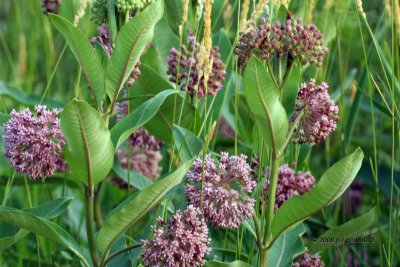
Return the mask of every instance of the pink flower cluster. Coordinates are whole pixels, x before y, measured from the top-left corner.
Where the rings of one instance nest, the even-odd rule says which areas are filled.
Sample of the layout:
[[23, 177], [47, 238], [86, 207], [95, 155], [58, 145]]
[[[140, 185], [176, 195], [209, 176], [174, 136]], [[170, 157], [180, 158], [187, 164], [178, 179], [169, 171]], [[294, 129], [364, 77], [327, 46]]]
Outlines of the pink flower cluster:
[[[162, 169], [159, 165], [162, 159], [161, 151], [160, 151], [162, 142], [158, 140], [145, 129], [144, 127], [140, 128], [130, 135], [127, 141], [128, 146], [126, 150], [122, 148], [117, 149], [116, 154], [119, 160], [121, 167], [125, 169], [129, 168], [138, 172], [150, 179], [154, 180], [158, 178], [162, 170]], [[128, 113], [128, 104], [126, 100], [117, 104], [116, 110], [117, 112], [117, 121], [123, 119]], [[112, 179], [115, 185], [122, 189], [126, 189], [128, 185], [125, 181], [117, 177], [113, 176]]]
[[[284, 164], [279, 168], [278, 173], [278, 179], [276, 191], [275, 205], [274, 207], [275, 211], [287, 200], [292, 197], [298, 195], [302, 195], [314, 187], [315, 179], [310, 172], [299, 172], [295, 176], [295, 171], [286, 164]], [[264, 196], [268, 202], [268, 196], [269, 178], [268, 181], [264, 183], [263, 187], [264, 191]]]
[[188, 173], [188, 183], [186, 186], [186, 195], [189, 204], [198, 207], [202, 207], [203, 215], [206, 220], [210, 222], [214, 227], [223, 228], [236, 228], [244, 221], [251, 217], [253, 212], [253, 208], [255, 201], [248, 196], [256, 186], [256, 182], [252, 180], [250, 175], [251, 171], [250, 167], [246, 162], [247, 156], [243, 155], [237, 156], [229, 156], [227, 152], [222, 152], [220, 162], [218, 166], [209, 154], [205, 156], [204, 163], [202, 158], [197, 158], [194, 163], [192, 168]]
[[251, 25], [242, 33], [234, 52], [238, 55], [238, 63], [242, 70], [244, 70], [248, 61], [253, 54], [263, 61], [270, 60], [275, 54], [280, 58], [287, 54], [290, 60], [299, 57], [302, 64], [310, 63], [314, 65], [321, 66], [328, 49], [324, 47], [323, 36], [314, 24], [302, 25], [302, 19], [293, 20], [289, 18], [284, 22], [276, 21], [272, 26], [270, 19], [261, 18], [258, 26]]
[[207, 84], [207, 89], [204, 83], [204, 75], [200, 76], [198, 69], [199, 69], [198, 62], [198, 56], [200, 44], [196, 42], [195, 36], [189, 34], [188, 39], [188, 47], [182, 44], [181, 49], [181, 54], [176, 48], [172, 48], [167, 59], [168, 66], [167, 73], [170, 77], [170, 81], [177, 83], [177, 79], [182, 91], [187, 91], [192, 98], [197, 95], [199, 99], [203, 97], [207, 94], [214, 95], [220, 90], [225, 79], [226, 72], [225, 71], [225, 65], [220, 58], [220, 54], [218, 51], [218, 46], [214, 46], [211, 50], [209, 57], [210, 61], [212, 61], [212, 69]]
[[56, 14], [58, 13], [61, 2], [61, 0], [42, 0], [42, 7], [43, 13], [47, 14], [48, 13], [52, 13]]
[[167, 224], [161, 219], [158, 220], [158, 225], [153, 228], [154, 234], [153, 239], [142, 241], [146, 248], [142, 256], [146, 266], [168, 267], [183, 266], [201, 266], [205, 263], [203, 257], [211, 251], [210, 244], [211, 240], [208, 236], [208, 229], [199, 209], [190, 206], [184, 211], [175, 213]]
[[4, 130], [5, 134], [2, 138], [5, 144], [5, 155], [9, 160], [10, 164], [15, 168], [17, 172], [26, 173], [32, 180], [40, 177], [49, 177], [57, 170], [63, 171], [65, 168], [65, 162], [62, 158], [62, 148], [65, 143], [64, 137], [61, 131], [59, 118], [57, 118], [59, 111], [55, 109], [49, 110], [44, 106], [35, 106], [36, 116], [27, 108], [20, 112], [12, 111], [10, 120], [4, 124]]
[[320, 256], [316, 255], [311, 255], [308, 253], [304, 253], [297, 257], [293, 263], [292, 267], [324, 267], [325, 265], [325, 263], [321, 260]]
[[295, 121], [298, 115], [303, 111], [303, 115], [300, 119], [299, 125], [295, 131], [293, 142], [298, 144], [307, 143], [319, 143], [323, 140], [325, 140], [330, 133], [336, 129], [336, 124], [339, 118], [338, 114], [339, 110], [330, 96], [328, 92], [328, 86], [325, 82], [320, 85], [315, 85], [315, 79], [311, 79], [309, 83], [303, 83], [300, 88], [297, 96], [295, 112], [290, 120]]

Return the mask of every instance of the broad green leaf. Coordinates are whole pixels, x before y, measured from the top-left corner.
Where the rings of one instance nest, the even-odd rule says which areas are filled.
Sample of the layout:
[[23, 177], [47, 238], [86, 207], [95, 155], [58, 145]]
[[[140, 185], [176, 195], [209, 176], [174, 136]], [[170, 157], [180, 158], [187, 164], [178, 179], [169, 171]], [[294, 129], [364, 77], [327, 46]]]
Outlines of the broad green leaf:
[[301, 76], [302, 66], [297, 61], [292, 64], [296, 64], [289, 69], [291, 70], [287, 72], [288, 77], [287, 77], [281, 92], [281, 100], [286, 112], [289, 116], [294, 112], [296, 100], [297, 95], [301, 80]]
[[231, 262], [213, 261], [207, 261], [204, 265], [204, 267], [251, 267], [251, 265], [245, 262], [238, 260]]
[[[21, 104], [33, 106], [41, 103], [41, 96], [26, 93], [26, 92], [18, 89], [5, 83], [2, 81], [0, 81], [0, 95], [9, 97]], [[54, 99], [44, 98], [42, 102], [42, 104], [47, 106], [51, 108], [58, 108], [63, 107], [63, 103]]]
[[185, 163], [177, 170], [166, 177], [155, 182], [140, 192], [133, 198], [126, 202], [121, 207], [117, 207], [118, 211], [111, 215], [105, 222], [99, 233], [97, 240], [99, 250], [104, 253], [108, 251], [115, 240], [130, 227], [132, 227], [156, 205], [157, 205], [164, 195], [174, 187], [180, 183], [192, 164], [192, 160]]
[[[253, 130], [255, 122], [255, 119], [250, 110], [249, 106], [245, 97], [243, 93], [237, 93], [237, 106], [238, 112], [237, 117], [235, 123], [236, 130], [238, 134], [238, 138], [244, 142], [245, 144], [249, 145], [253, 144]], [[234, 94], [230, 101], [230, 112], [235, 115], [236, 98]]]
[[294, 258], [301, 254], [305, 249], [301, 236], [305, 233], [305, 228], [303, 224], [300, 224], [292, 230], [287, 232], [280, 236], [273, 246], [269, 249], [268, 254], [268, 267], [291, 267]]
[[89, 184], [89, 179], [91, 179], [93, 185], [95, 185], [107, 176], [113, 166], [114, 154], [114, 148], [110, 137], [110, 133], [105, 124], [100, 113], [86, 102], [79, 100], [71, 100], [65, 107], [61, 115], [61, 128], [67, 142], [63, 149], [63, 153], [66, 159], [74, 177], [87, 185]]
[[[375, 208], [363, 215], [353, 219], [341, 225], [335, 227], [325, 232], [317, 239], [317, 242], [310, 242], [307, 245], [309, 251], [313, 254], [320, 252], [330, 247], [337, 246], [345, 244], [346, 238], [352, 238], [365, 236], [368, 231], [376, 223], [377, 219], [377, 213]], [[324, 238], [334, 238], [338, 242], [318, 242], [318, 241]]]
[[88, 82], [89, 88], [93, 93], [95, 97], [98, 106], [100, 106], [104, 96], [104, 83], [105, 85], [104, 76], [104, 71], [102, 65], [102, 63], [95, 50], [92, 46], [90, 42], [80, 30], [67, 20], [55, 14], [49, 13], [49, 17], [51, 22], [64, 37], [69, 45], [72, 52], [81, 66], [83, 72], [86, 77]]
[[159, 93], [155, 96], [151, 98], [138, 107], [132, 112], [130, 113], [115, 125], [111, 130], [111, 138], [113, 142], [113, 145], [117, 148], [136, 130], [145, 124], [156, 115], [162, 105], [167, 97], [178, 92], [175, 90], [166, 90]]
[[53, 222], [45, 218], [42, 218], [31, 213], [26, 211], [18, 210], [4, 207], [0, 207], [0, 222], [2, 222], [16, 226], [36, 234], [63, 245], [71, 250], [75, 255], [81, 259], [86, 266], [89, 266], [89, 264], [85, 257], [82, 255], [81, 250], [79, 246], [75, 240], [62, 228]]
[[[173, 124], [178, 124], [196, 134], [197, 134], [200, 128], [200, 118], [194, 107], [189, 103], [179, 94], [177, 94], [168, 96], [157, 113], [145, 126], [148, 131], [157, 138], [170, 144], [172, 138]], [[146, 65], [142, 65], [141, 70], [142, 74], [135, 83], [131, 96], [142, 95], [153, 95], [158, 94], [164, 90], [169, 89], [173, 86], [155, 71]], [[138, 103], [132, 101], [133, 106]]]
[[123, 26], [116, 37], [116, 45], [108, 65], [106, 75], [106, 90], [110, 99], [115, 99], [119, 91], [131, 73], [140, 57], [145, 47], [151, 40], [153, 36], [153, 30], [156, 23], [161, 19], [164, 10], [163, 1], [159, 0], [150, 5]]
[[173, 127], [173, 131], [174, 141], [175, 147], [178, 152], [179, 157], [182, 162], [185, 162], [197, 156], [200, 152], [203, 146], [203, 142], [187, 129], [174, 125]]
[[[37, 207], [26, 209], [24, 211], [31, 213], [35, 215], [49, 219], [54, 218], [58, 216], [63, 212], [64, 212], [68, 205], [69, 205], [73, 198], [59, 198], [47, 202]], [[19, 228], [5, 223], [0, 223], [0, 249], [4, 249], [12, 245], [26, 236], [30, 233], [25, 230]]]
[[347, 156], [335, 164], [326, 171], [313, 189], [303, 195], [294, 197], [286, 201], [278, 210], [274, 216], [272, 224], [272, 239], [275, 240], [286, 230], [327, 206], [340, 197], [343, 193], [353, 181], [361, 166], [363, 158], [363, 151], [358, 147], [353, 153]]
[[122, 168], [117, 160], [114, 161], [113, 171], [116, 175], [127, 183], [133, 186], [139, 190], [141, 190], [154, 183], [145, 176], [140, 173], [133, 170], [129, 170], [125, 169]]
[[244, 84], [245, 96], [251, 112], [254, 115], [259, 132], [263, 137], [270, 148], [271, 147], [275, 151], [279, 150], [283, 144], [287, 134], [289, 126], [288, 119], [284, 108], [279, 100], [280, 94], [264, 66], [254, 55], [250, 60], [247, 66], [244, 77]]

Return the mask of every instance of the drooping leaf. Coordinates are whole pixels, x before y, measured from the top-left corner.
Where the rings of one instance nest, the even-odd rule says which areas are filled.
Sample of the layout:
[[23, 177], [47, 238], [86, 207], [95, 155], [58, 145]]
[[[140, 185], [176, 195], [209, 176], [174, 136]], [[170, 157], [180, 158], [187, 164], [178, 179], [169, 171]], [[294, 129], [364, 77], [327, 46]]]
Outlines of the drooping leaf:
[[203, 141], [198, 138], [191, 132], [184, 128], [174, 125], [173, 129], [174, 141], [175, 147], [178, 152], [181, 162], [185, 162], [197, 156], [200, 152], [203, 146]]
[[298, 63], [292, 63], [297, 65], [295, 65], [291, 67], [290, 71], [288, 71], [287, 75], [289, 75], [282, 89], [281, 94], [282, 104], [285, 108], [286, 112], [289, 116], [294, 112], [297, 94], [298, 92], [298, 88], [300, 87], [302, 66]]
[[[26, 209], [24, 211], [31, 213], [35, 215], [49, 219], [54, 218], [60, 215], [69, 205], [73, 198], [69, 197], [70, 198], [60, 198], [49, 201], [37, 207]], [[0, 249], [4, 249], [12, 245], [26, 236], [29, 232], [16, 226], [4, 223], [0, 223]]]
[[90, 42], [80, 30], [67, 20], [55, 14], [49, 13], [49, 17], [51, 22], [64, 37], [68, 43], [70, 47], [72, 52], [81, 66], [83, 72], [88, 82], [90, 90], [93, 92], [96, 99], [97, 105], [99, 106], [103, 99], [105, 88], [104, 72], [101, 61], [95, 50], [92, 46]]
[[127, 79], [134, 68], [142, 53], [146, 45], [151, 41], [155, 24], [161, 19], [164, 10], [163, 1], [159, 0], [145, 8], [142, 12], [135, 16], [127, 23], [122, 27], [117, 36], [116, 41], [116, 45], [108, 65], [106, 73], [106, 91], [110, 99], [115, 99], [120, 89]]
[[282, 146], [289, 128], [288, 118], [287, 117], [286, 112], [279, 100], [280, 94], [278, 90], [275, 86], [268, 72], [260, 60], [259, 61], [254, 55], [250, 60], [245, 71], [244, 80], [245, 96], [250, 109], [255, 118], [259, 132], [263, 137], [269, 147], [276, 151]]
[[29, 212], [5, 207], [0, 207], [0, 222], [2, 222], [16, 226], [36, 234], [63, 245], [71, 250], [77, 257], [81, 259], [86, 266], [90, 266], [87, 260], [83, 255], [81, 249], [75, 240], [62, 228], [53, 222], [45, 218], [40, 217], [33, 214]]
[[213, 261], [207, 261], [204, 266], [205, 267], [251, 267], [251, 265], [245, 262], [238, 260], [231, 262]]
[[291, 267], [294, 258], [304, 252], [305, 248], [301, 237], [305, 232], [305, 228], [303, 224], [300, 224], [292, 230], [287, 232], [280, 236], [273, 246], [269, 249], [268, 254], [268, 266], [273, 267]]
[[359, 147], [351, 154], [342, 159], [327, 170], [313, 189], [303, 195], [294, 197], [286, 201], [278, 210], [274, 216], [272, 224], [272, 240], [276, 240], [286, 230], [327, 206], [341, 196], [354, 179], [361, 166], [363, 158], [363, 152]]
[[124, 232], [130, 227], [135, 225], [140, 219], [156, 205], [157, 205], [164, 195], [174, 187], [180, 183], [191, 166], [192, 160], [185, 163], [177, 170], [166, 177], [155, 182], [140, 192], [133, 198], [125, 202], [119, 207], [117, 207], [118, 210], [109, 217], [105, 222], [99, 233], [97, 240], [99, 250], [104, 253], [104, 252], [108, 251], [113, 242]]
[[167, 97], [178, 92], [175, 90], [166, 90], [159, 93], [155, 96], [151, 98], [138, 107], [132, 112], [130, 113], [115, 125], [111, 130], [111, 138], [113, 142], [115, 148], [117, 148], [136, 130], [145, 124], [154, 117], [157, 113]]
[[[9, 97], [21, 104], [33, 106], [41, 103], [41, 97], [33, 94], [29, 94], [21, 90], [7, 84], [2, 81], [0, 81], [0, 95]], [[47, 106], [50, 108], [59, 108], [65, 105], [61, 102], [53, 99], [48, 98], [44, 98], [42, 102], [42, 104]]]
[[[308, 249], [312, 254], [323, 251], [330, 247], [337, 246], [345, 244], [346, 239], [360, 237], [365, 236], [368, 231], [375, 224], [377, 220], [377, 213], [375, 208], [367, 213], [351, 220], [343, 224], [330, 229], [318, 237], [316, 242], [309, 242], [307, 245]], [[324, 238], [334, 238], [336, 242], [318, 242], [320, 240]]]
[[67, 142], [64, 147], [63, 152], [74, 177], [87, 185], [90, 178], [94, 186], [107, 176], [113, 166], [114, 154], [114, 148], [110, 137], [110, 133], [105, 124], [100, 113], [85, 102], [80, 100], [71, 100], [65, 107], [61, 115], [61, 128]]

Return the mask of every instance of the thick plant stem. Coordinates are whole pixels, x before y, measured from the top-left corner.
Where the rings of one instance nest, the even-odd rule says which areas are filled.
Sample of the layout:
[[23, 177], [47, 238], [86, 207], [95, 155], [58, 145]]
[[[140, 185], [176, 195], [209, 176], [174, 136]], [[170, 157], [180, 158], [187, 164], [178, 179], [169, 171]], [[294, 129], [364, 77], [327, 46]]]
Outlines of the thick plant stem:
[[86, 226], [88, 243], [90, 255], [93, 263], [93, 266], [96, 267], [98, 266], [98, 261], [99, 261], [97, 252], [95, 239], [94, 222], [94, 188], [92, 185], [88, 185], [90, 186], [85, 187], [85, 196], [86, 218]]
[[[280, 162], [280, 156], [274, 156], [272, 160], [271, 172], [268, 196], [267, 211], [267, 218], [264, 235], [263, 247], [267, 247], [271, 240], [272, 221], [274, 213], [275, 202], [276, 190], [278, 178], [278, 173]], [[260, 254], [261, 266], [267, 267], [268, 263], [268, 253], [266, 249], [261, 252]]]

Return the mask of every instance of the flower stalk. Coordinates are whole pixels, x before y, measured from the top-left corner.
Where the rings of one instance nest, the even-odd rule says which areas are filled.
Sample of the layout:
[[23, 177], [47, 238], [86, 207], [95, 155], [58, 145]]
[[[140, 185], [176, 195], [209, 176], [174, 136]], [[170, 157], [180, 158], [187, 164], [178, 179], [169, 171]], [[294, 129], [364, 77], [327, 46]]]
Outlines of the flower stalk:
[[85, 199], [86, 221], [86, 226], [88, 243], [90, 255], [93, 263], [94, 267], [100, 266], [98, 264], [99, 259], [98, 257], [95, 238], [94, 223], [94, 188], [89, 178], [89, 185], [85, 187]]

